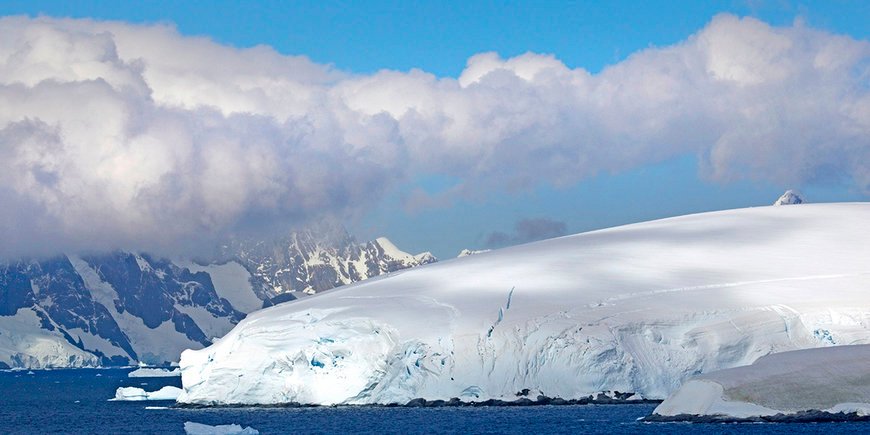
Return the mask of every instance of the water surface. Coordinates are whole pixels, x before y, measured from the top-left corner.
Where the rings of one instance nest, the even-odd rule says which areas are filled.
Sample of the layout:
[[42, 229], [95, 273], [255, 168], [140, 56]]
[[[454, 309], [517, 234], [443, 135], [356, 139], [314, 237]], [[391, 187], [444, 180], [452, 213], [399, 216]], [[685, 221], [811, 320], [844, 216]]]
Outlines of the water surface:
[[[733, 433], [768, 433], [783, 434], [810, 433], [870, 433], [870, 423], [776, 424], [726, 424], [640, 423], [637, 419], [649, 414], [655, 407], [650, 404], [511, 407], [405, 408], [366, 407], [310, 408], [234, 408], [188, 409], [172, 408], [173, 402], [109, 402], [118, 386], [138, 386], [153, 392], [166, 384], [180, 386], [180, 378], [126, 378], [127, 370], [106, 370], [80, 369], [68, 370], [0, 373], [0, 433], [91, 433], [95, 434], [146, 433], [162, 434], [183, 433], [183, 423], [189, 421], [211, 425], [237, 424], [256, 428], [261, 434], [284, 433], [460, 433], [465, 434], [488, 433], [597, 433], [616, 434], [643, 433], [658, 434], [681, 433], [718, 434]], [[166, 409], [146, 409], [151, 407], [166, 407]]]

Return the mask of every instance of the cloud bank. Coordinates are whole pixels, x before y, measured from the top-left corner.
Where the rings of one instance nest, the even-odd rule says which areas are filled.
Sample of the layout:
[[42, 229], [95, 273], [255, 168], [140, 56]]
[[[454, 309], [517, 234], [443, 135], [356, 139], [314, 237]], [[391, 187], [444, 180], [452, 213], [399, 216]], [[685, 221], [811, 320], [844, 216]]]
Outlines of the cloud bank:
[[685, 154], [696, 154], [702, 163], [702, 176], [712, 180], [765, 179], [792, 185], [839, 180], [870, 191], [870, 43], [797, 25], [778, 29], [751, 18], [722, 15], [678, 45], [644, 50], [596, 74], [569, 68], [553, 56], [530, 53], [505, 60], [492, 52], [473, 56], [459, 78], [439, 78], [420, 70], [356, 75], [312, 62], [304, 57], [282, 55], [266, 46], [238, 50], [204, 38], [181, 36], [172, 26], [43, 18], [9, 17], [0, 19], [0, 160], [0, 255], [37, 255], [55, 252], [123, 248], [167, 252], [198, 245], [233, 231], [362, 212], [391, 188], [419, 173], [447, 174], [478, 191], [521, 189], [539, 184], [570, 185], [602, 171], [615, 172]]

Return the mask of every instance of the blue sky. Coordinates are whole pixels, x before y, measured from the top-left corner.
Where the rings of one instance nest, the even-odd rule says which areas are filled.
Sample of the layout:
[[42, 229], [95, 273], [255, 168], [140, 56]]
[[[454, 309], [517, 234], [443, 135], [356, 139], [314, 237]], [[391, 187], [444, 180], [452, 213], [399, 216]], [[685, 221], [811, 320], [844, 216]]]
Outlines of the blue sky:
[[869, 32], [870, 4], [862, 1], [792, 1], [738, 0], [716, 1], [494, 1], [472, 2], [443, 1], [152, 1], [122, 2], [83, 0], [72, 2], [36, 0], [8, 0], [0, 3], [0, 15], [20, 14], [103, 19], [142, 23], [173, 22], [183, 34], [208, 36], [220, 42], [244, 48], [266, 43], [283, 53], [305, 55], [320, 63], [330, 63], [342, 69], [358, 72], [372, 72], [383, 68], [405, 70], [417, 68], [442, 76], [457, 76], [471, 55], [486, 51], [497, 51], [505, 58], [529, 51], [554, 54], [570, 67], [583, 67], [594, 72], [648, 46], [663, 46], [678, 42], [700, 29], [717, 13], [728, 12], [743, 16], [754, 16], [774, 25], [789, 24], [799, 17], [814, 27], [866, 39]]
[[[385, 69], [405, 71], [415, 68], [443, 77], [457, 77], [473, 54], [495, 50], [504, 58], [530, 52], [552, 54], [571, 68], [581, 67], [595, 73], [643, 49], [677, 44], [701, 29], [720, 11], [755, 17], [773, 25], [789, 25], [798, 19], [817, 29], [868, 40], [870, 2], [822, 1], [709, 1], [525, 2], [297, 1], [123, 2], [89, 1], [63, 2], [7, 0], [0, 5], [0, 15], [24, 14], [114, 20], [138, 23], [173, 23], [183, 35], [203, 35], [221, 43], [243, 48], [265, 44], [284, 54], [304, 55], [316, 62], [363, 75]], [[600, 174], [557, 189], [545, 181], [534, 187], [511, 191], [497, 189], [470, 199], [456, 199], [438, 207], [409, 211], [402, 201], [415, 187], [434, 195], [451, 187], [456, 180], [422, 173], [412, 183], [401, 186], [359, 220], [348, 225], [360, 239], [386, 235], [406, 251], [430, 250], [440, 257], [453, 257], [460, 248], [483, 248], [488, 234], [493, 231], [510, 232], [518, 219], [545, 218], [566, 223], [569, 233], [691, 212], [769, 204], [786, 188], [801, 189], [811, 202], [866, 200], [866, 195], [846, 182], [805, 183], [797, 186], [748, 179], [717, 183], [700, 178], [697, 158], [690, 154], [620, 172]]]

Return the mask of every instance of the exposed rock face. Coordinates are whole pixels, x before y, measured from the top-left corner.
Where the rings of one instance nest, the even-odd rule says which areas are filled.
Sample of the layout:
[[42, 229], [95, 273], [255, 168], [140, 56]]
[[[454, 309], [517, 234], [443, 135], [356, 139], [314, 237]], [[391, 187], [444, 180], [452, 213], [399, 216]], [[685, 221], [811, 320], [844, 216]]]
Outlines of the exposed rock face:
[[40, 320], [41, 329], [51, 332], [55, 332], [80, 349], [86, 350], [80, 334], [91, 335], [106, 342], [111, 346], [121, 350], [121, 355], [107, 355], [99, 349], [91, 349], [91, 353], [95, 354], [103, 364], [124, 363], [136, 358], [136, 354], [128, 338], [119, 327], [107, 308], [93, 300], [81, 277], [77, 273], [67, 257], [62, 256], [43, 261], [21, 261], [0, 266], [0, 291], [0, 308], [0, 316], [15, 316], [20, 308], [30, 308]]
[[119, 252], [110, 255], [95, 257], [88, 257], [84, 259], [104, 282], [116, 289], [118, 298], [113, 301], [114, 308], [120, 313], [128, 312], [141, 319], [146, 327], [153, 329], [166, 322], [171, 322], [175, 330], [195, 342], [205, 345], [211, 343], [205, 333], [189, 315], [181, 311], [188, 307], [196, 307], [202, 309], [216, 318], [225, 318], [233, 324], [244, 318], [244, 314], [234, 309], [230, 303], [217, 295], [210, 276], [205, 272], [191, 273], [187, 268], [180, 268], [166, 260], [156, 260], [149, 256]]
[[[4, 325], [10, 338], [0, 353], [0, 360], [11, 366], [22, 365], [21, 361], [32, 361], [27, 366], [43, 366], [39, 361], [52, 361], [47, 365], [67, 366], [66, 362], [47, 359], [36, 350], [36, 343], [47, 340], [63, 341], [86, 353], [93, 354], [97, 359], [73, 359], [68, 365], [122, 365], [144, 360], [150, 363], [171, 362], [183, 348], [204, 346], [211, 343], [210, 337], [192, 316], [198, 317], [200, 323], [224, 323], [224, 327], [218, 328], [221, 335], [246, 316], [217, 295], [208, 273], [192, 273], [165, 260], [156, 260], [144, 255], [116, 252], [111, 254], [84, 258], [61, 256], [45, 260], [24, 260], [0, 266], [0, 316], [10, 317]], [[23, 310], [21, 321], [27, 319], [31, 310], [39, 319], [39, 339], [17, 341], [15, 336], [28, 330], [26, 323], [17, 328], [13, 319], [18, 318], [19, 310]]]

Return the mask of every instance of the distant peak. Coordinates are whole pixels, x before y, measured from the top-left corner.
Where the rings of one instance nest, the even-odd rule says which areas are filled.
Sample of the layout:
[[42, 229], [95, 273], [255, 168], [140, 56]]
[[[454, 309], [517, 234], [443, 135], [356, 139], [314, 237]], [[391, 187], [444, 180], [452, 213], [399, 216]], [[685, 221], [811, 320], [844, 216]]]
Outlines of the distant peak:
[[381, 247], [388, 251], [402, 251], [394, 245], [388, 238], [384, 237], [379, 237], [374, 240], [381, 246]]
[[787, 190], [773, 205], [775, 206], [801, 204], [807, 202], [800, 193], [794, 190]]
[[459, 258], [483, 253], [491, 251], [489, 249], [479, 250], [463, 249], [457, 256], [457, 258]]
[[385, 237], [378, 237], [374, 242], [379, 245], [385, 254], [395, 259], [407, 259], [412, 258], [418, 261], [422, 264], [425, 264], [437, 261], [437, 259], [429, 251], [414, 255], [410, 254], [396, 247], [390, 240]]

